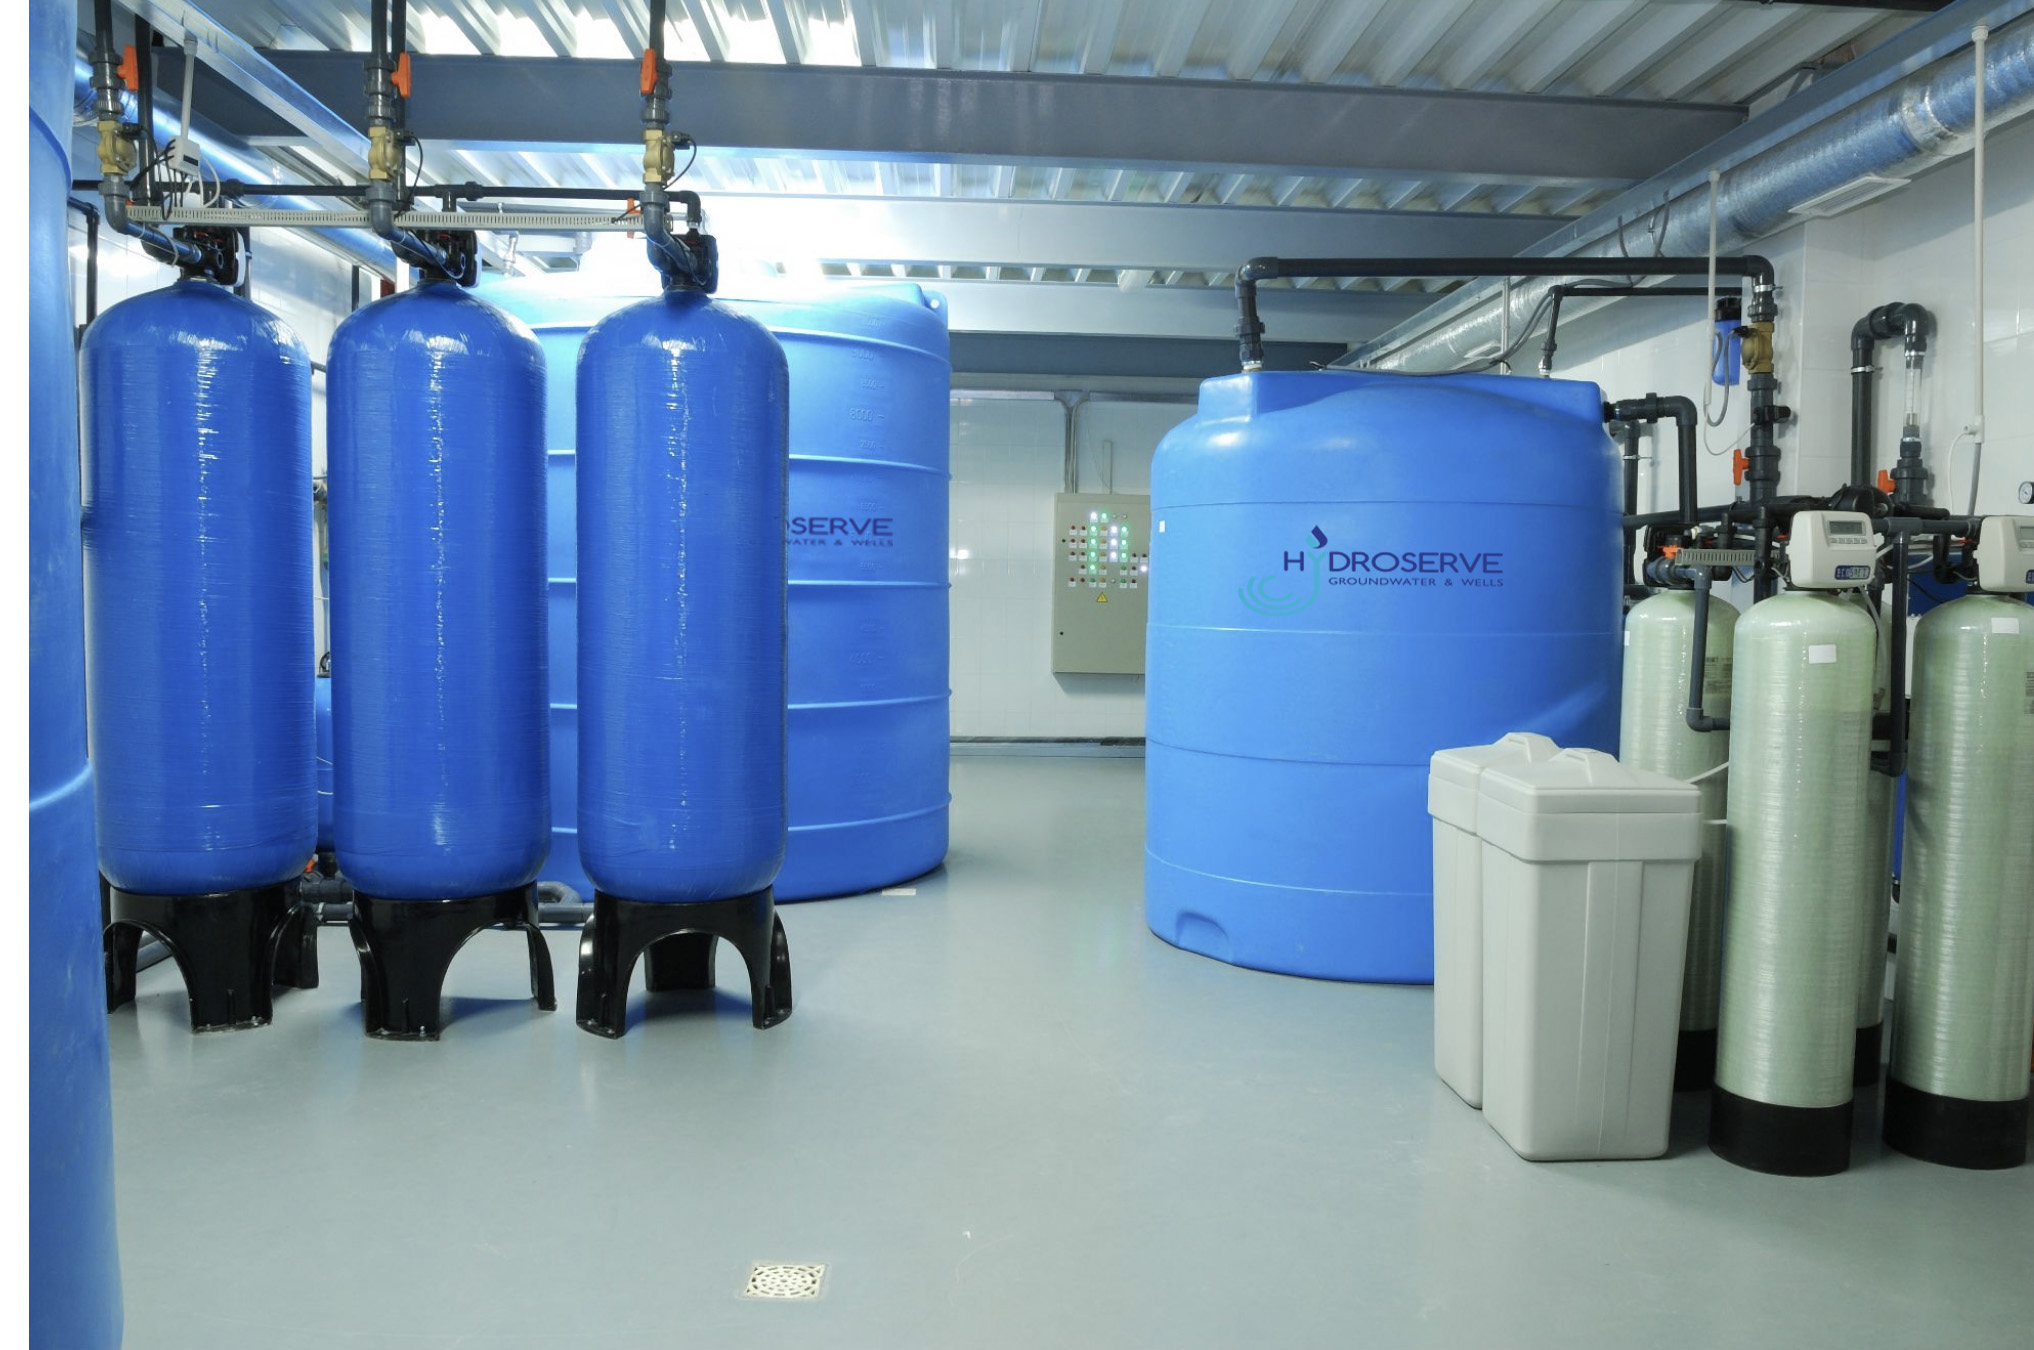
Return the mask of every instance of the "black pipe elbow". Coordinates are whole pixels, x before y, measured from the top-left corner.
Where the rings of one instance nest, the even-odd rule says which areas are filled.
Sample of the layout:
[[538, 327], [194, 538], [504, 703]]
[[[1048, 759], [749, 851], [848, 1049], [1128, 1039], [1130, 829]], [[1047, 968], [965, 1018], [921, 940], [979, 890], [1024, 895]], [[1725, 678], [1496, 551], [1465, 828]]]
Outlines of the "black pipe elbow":
[[1274, 279], [1282, 275], [1282, 260], [1272, 256], [1259, 256], [1248, 260], [1237, 273], [1237, 281], [1239, 285], [1247, 283], [1253, 284], [1266, 280]]
[[1853, 354], [1867, 361], [1877, 341], [1902, 338], [1909, 352], [1924, 352], [1935, 327], [1932, 313], [1922, 306], [1905, 302], [1892, 302], [1873, 309], [1856, 321], [1851, 332], [1851, 349]]

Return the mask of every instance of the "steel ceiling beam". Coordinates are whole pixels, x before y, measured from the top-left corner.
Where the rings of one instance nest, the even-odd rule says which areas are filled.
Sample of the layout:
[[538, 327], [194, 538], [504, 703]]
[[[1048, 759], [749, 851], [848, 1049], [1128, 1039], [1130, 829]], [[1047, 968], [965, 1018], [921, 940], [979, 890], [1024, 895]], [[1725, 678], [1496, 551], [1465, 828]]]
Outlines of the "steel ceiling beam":
[[[1721, 105], [1276, 83], [972, 71], [682, 63], [673, 71], [678, 124], [712, 150], [1008, 164], [1029, 163], [1218, 170], [1270, 174], [1616, 185], [1647, 177], [1741, 125], [1744, 109]], [[640, 139], [634, 61], [413, 54], [409, 126], [422, 138], [455, 144], [530, 147], [631, 145]], [[329, 107], [354, 110], [361, 71], [356, 53], [269, 51], [264, 57]]]
[[[1099, 337], [1058, 334], [985, 333], [962, 331], [952, 334], [951, 359], [956, 381], [986, 375], [1041, 377], [1068, 376], [1080, 379], [1199, 380], [1238, 373], [1235, 343], [1227, 339]], [[1330, 363], [1345, 352], [1342, 343], [1267, 343], [1266, 369], [1301, 370]]]
[[[947, 298], [950, 327], [954, 332], [1029, 333], [1105, 336], [1227, 339], [1233, 344], [1237, 302], [1228, 288], [1150, 286], [1126, 291], [1110, 285], [962, 280], [916, 282]], [[1371, 338], [1422, 309], [1432, 297], [1416, 293], [1268, 290], [1259, 292], [1260, 307], [1281, 341], [1348, 345]]]
[[706, 199], [709, 223], [726, 252], [823, 262], [920, 263], [972, 266], [1127, 268], [1205, 272], [1233, 271], [1250, 257], [1380, 255], [1471, 256], [1510, 255], [1525, 249], [1562, 222], [1544, 217], [1408, 212], [1310, 210], [941, 198], [709, 194]]

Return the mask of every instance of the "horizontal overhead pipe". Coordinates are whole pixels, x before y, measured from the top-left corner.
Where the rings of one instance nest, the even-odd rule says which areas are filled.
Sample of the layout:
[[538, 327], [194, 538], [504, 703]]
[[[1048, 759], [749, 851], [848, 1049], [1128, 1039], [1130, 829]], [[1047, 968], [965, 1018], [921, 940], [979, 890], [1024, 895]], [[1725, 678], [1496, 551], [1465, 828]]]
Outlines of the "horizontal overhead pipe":
[[[1943, 157], [1974, 125], [1977, 82], [1968, 45], [1724, 172], [1715, 183], [1718, 249], [1737, 250], [1792, 222], [1794, 207], [1868, 174], [1902, 175]], [[1381, 370], [1442, 368], [1460, 363], [1461, 354], [1489, 347], [1507, 323], [1500, 312], [1508, 295], [1514, 329], [1541, 302], [1550, 287], [1545, 281], [1527, 281], [1502, 290], [1497, 282], [1467, 288], [1438, 307], [1432, 320], [1421, 317], [1353, 352], [1348, 363]], [[1705, 251], [1709, 242], [1709, 186], [1705, 181], [1661, 202], [1657, 197], [1639, 209], [1656, 223], [1627, 230], [1615, 226], [1564, 251], [1577, 273], [1608, 268], [1638, 246], [1668, 254]], [[2034, 108], [2034, 19], [2023, 18], [1991, 34], [1985, 65], [1986, 118], [1992, 126]], [[1518, 264], [1549, 260], [1520, 258]]]

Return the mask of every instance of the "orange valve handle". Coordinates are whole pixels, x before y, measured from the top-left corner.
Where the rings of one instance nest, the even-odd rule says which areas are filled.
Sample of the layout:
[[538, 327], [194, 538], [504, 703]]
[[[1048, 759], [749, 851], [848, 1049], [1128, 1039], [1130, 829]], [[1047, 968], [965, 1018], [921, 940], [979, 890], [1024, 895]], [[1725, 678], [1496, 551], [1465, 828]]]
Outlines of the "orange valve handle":
[[411, 93], [411, 66], [409, 52], [403, 52], [398, 57], [395, 69], [391, 77], [391, 83], [401, 97], [408, 99]]
[[1742, 485], [1749, 465], [1749, 460], [1740, 449], [1732, 449], [1732, 473], [1734, 485]]
[[1882, 493], [1891, 495], [1895, 492], [1896, 484], [1889, 470], [1882, 469], [1878, 471], [1875, 487]]
[[140, 76], [137, 51], [133, 45], [126, 45], [124, 49], [122, 59], [117, 68], [117, 74], [128, 91], [138, 93], [140, 88]]
[[640, 74], [640, 94], [646, 98], [652, 94], [657, 80], [658, 70], [658, 60], [656, 51], [651, 48], [645, 48], [642, 58]]

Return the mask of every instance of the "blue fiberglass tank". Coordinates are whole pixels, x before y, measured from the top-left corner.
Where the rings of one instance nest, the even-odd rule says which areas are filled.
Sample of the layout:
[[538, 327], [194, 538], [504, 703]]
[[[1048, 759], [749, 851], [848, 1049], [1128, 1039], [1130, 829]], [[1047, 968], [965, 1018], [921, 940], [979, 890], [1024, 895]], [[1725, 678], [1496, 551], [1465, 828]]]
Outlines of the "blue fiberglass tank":
[[[722, 300], [729, 308], [761, 319], [781, 342], [790, 365], [790, 539], [814, 538], [809, 517], [824, 519], [826, 547], [792, 547], [789, 558], [789, 844], [775, 894], [781, 900], [853, 893], [919, 875], [943, 860], [947, 839], [948, 679], [947, 573], [949, 368], [944, 298], [901, 283], [785, 300]], [[577, 568], [575, 374], [580, 346], [593, 323], [641, 297], [588, 294], [545, 281], [493, 283], [483, 293], [528, 322], [545, 350], [550, 382], [546, 417], [553, 843], [542, 877], [591, 893], [579, 859], [577, 816]], [[853, 535], [857, 520], [873, 531], [882, 520], [888, 535]], [[855, 546], [856, 537], [890, 542], [887, 548]], [[838, 551], [831, 521], [843, 520]]]
[[790, 900], [860, 893], [923, 874], [941, 863], [947, 848], [950, 756], [948, 599], [949, 395], [951, 372], [944, 300], [912, 284], [796, 301], [734, 301], [730, 306], [763, 322], [784, 348], [790, 375], [788, 775], [790, 838], [775, 896]]
[[1239, 375], [1204, 383], [1198, 413], [1164, 439], [1152, 463], [1153, 577], [1148, 639], [1146, 915], [1153, 932], [1176, 945], [1243, 966], [1318, 977], [1397, 983], [1432, 979], [1431, 840], [1425, 786], [1430, 754], [1523, 730], [1614, 753], [1619, 725], [1621, 596], [1618, 468], [1595, 384], [1489, 376], [1422, 377], [1327, 371]]
[[579, 840], [582, 865], [600, 892], [642, 902], [710, 902], [768, 888], [782, 864], [785, 844], [787, 370], [782, 350], [764, 327], [695, 291], [675, 288], [609, 315], [587, 335], [578, 365], [577, 537], [579, 544]]
[[82, 348], [86, 479], [84, 518], [92, 742], [96, 770], [100, 869], [113, 886], [131, 892], [189, 896], [274, 885], [300, 873], [316, 847], [312, 624], [310, 360], [296, 336], [270, 313], [212, 282], [188, 280], [114, 305], [90, 326]]
[[66, 227], [76, 8], [69, 0], [34, 0], [30, 12], [27, 257], [24, 261], [29, 302], [28, 575], [29, 660], [28, 719], [28, 1031], [29, 1344], [33, 1350], [113, 1350], [121, 1341], [122, 1314], [115, 1220], [107, 1028], [94, 847], [92, 770], [87, 760], [76, 387]]
[[544, 557], [544, 356], [527, 327], [449, 281], [429, 281], [349, 315], [333, 336], [328, 376], [335, 843], [340, 868], [358, 890], [384, 900], [466, 899], [511, 890], [533, 880], [549, 845]]

